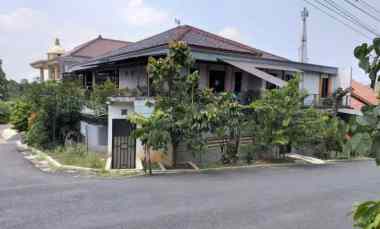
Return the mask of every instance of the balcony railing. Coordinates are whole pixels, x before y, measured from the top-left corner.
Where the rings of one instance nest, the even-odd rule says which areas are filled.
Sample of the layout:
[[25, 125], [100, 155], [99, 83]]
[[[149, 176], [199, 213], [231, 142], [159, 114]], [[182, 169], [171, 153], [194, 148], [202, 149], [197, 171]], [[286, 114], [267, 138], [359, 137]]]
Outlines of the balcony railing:
[[[332, 97], [323, 97], [319, 94], [312, 94], [305, 98], [304, 103], [305, 106], [311, 106], [324, 109], [331, 108], [334, 106], [334, 102]], [[350, 106], [350, 97], [348, 96], [346, 96], [339, 102], [338, 107], [343, 108], [349, 108]]]

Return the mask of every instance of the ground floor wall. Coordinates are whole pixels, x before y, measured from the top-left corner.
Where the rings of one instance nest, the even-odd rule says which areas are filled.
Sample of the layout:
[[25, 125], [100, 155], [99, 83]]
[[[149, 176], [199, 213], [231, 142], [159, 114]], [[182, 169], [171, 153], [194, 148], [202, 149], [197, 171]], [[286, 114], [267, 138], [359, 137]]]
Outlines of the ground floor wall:
[[84, 144], [88, 147], [89, 151], [97, 152], [102, 153], [107, 153], [108, 137], [107, 125], [93, 124], [85, 121], [81, 121], [80, 124], [80, 130], [81, 134], [84, 138]]

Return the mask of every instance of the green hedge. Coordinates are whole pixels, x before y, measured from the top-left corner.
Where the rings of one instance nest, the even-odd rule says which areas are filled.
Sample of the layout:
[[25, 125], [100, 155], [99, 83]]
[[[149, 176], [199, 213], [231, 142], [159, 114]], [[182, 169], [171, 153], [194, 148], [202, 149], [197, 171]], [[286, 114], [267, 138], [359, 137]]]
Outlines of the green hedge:
[[10, 114], [10, 103], [8, 102], [0, 101], [0, 124], [5, 124], [9, 122]]
[[26, 131], [28, 128], [28, 119], [31, 113], [32, 108], [30, 104], [20, 100], [17, 100], [11, 107], [10, 118], [10, 122], [14, 127], [16, 129], [19, 131]]

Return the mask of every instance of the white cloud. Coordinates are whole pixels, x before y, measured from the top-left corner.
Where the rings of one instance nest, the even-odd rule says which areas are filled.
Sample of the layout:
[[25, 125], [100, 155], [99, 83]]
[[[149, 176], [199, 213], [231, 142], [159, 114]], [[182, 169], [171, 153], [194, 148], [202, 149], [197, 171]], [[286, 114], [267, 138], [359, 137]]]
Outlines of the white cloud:
[[122, 12], [123, 16], [128, 24], [132, 26], [148, 26], [159, 25], [170, 22], [169, 21], [169, 14], [165, 11], [161, 9], [152, 7], [148, 5], [142, 0], [129, 0], [127, 4], [127, 6]]
[[37, 70], [32, 69], [28, 64], [39, 59], [46, 58], [46, 53], [48, 49], [53, 43], [56, 37], [60, 38], [62, 46], [68, 51], [75, 46], [94, 38], [98, 35], [97, 30], [88, 25], [84, 25], [74, 21], [66, 20], [57, 20], [53, 15], [49, 15], [44, 12], [29, 8], [15, 8], [17, 9], [0, 14], [0, 43], [0, 58], [4, 63], [4, 68], [8, 77], [15, 79], [27, 78], [31, 79], [39, 74]]
[[241, 32], [237, 28], [228, 26], [228, 27], [223, 28], [218, 34], [221, 36], [225, 37], [229, 39], [237, 41], [241, 41], [243, 40]]
[[0, 14], [0, 31], [3, 32], [19, 32], [30, 31], [45, 25], [46, 23], [46, 15], [38, 11], [34, 10], [30, 8], [19, 8], [12, 11], [4, 14]]

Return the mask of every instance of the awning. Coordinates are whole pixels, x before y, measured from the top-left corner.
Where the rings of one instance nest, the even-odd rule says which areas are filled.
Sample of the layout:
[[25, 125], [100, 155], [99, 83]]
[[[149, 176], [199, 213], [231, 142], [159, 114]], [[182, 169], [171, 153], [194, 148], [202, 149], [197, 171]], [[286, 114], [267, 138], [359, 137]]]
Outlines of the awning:
[[282, 87], [286, 86], [287, 82], [283, 80], [273, 76], [265, 72], [258, 69], [254, 63], [246, 62], [242, 61], [238, 61], [226, 59], [219, 59], [223, 62], [227, 63], [240, 69], [255, 76], [260, 78], [277, 86]]
[[277, 70], [293, 72], [301, 73], [304, 71], [295, 68], [284, 66], [273, 65], [265, 64], [260, 64], [252, 63], [256, 68]]

